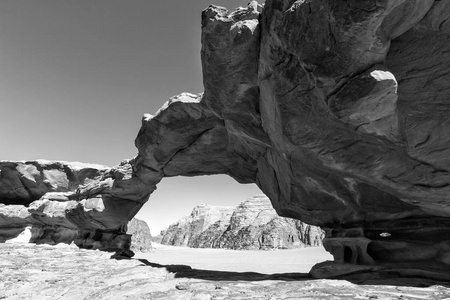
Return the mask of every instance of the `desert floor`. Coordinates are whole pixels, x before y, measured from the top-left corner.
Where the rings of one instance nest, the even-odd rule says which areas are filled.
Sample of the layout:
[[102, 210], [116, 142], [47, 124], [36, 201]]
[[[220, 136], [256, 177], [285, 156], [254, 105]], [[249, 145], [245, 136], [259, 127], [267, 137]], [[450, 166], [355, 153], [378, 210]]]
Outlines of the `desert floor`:
[[160, 264], [178, 264], [187, 265], [196, 269], [237, 272], [254, 272], [266, 274], [283, 273], [308, 273], [314, 264], [327, 260], [331, 260], [334, 258], [321, 247], [316, 247], [284, 250], [262, 251], [240, 251], [220, 249], [196, 249], [185, 247], [179, 247], [169, 246], [153, 243], [155, 251], [151, 253], [137, 253], [135, 257], [145, 259]]
[[111, 253], [85, 250], [67, 246], [57, 247], [27, 244], [0, 244], [0, 299], [178, 299], [417, 299], [450, 299], [450, 289], [441, 285], [427, 285], [423, 287], [384, 285], [358, 285], [345, 280], [314, 280], [306, 273], [314, 262], [330, 258], [321, 248], [310, 248], [294, 250], [262, 251], [238, 251], [195, 249], [161, 246], [157, 244], [153, 253], [137, 254], [135, 258], [128, 260], [118, 260], [110, 259]]

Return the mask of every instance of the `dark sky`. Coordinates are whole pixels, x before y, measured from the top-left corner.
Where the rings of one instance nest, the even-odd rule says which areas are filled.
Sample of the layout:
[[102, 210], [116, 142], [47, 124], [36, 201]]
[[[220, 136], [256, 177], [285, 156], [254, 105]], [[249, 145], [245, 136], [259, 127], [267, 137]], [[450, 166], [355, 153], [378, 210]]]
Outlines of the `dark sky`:
[[[52, 160], [78, 161], [102, 164], [113, 166], [123, 159], [135, 156], [134, 138], [139, 130], [142, 114], [156, 112], [160, 106], [172, 96], [184, 92], [198, 93], [203, 91], [200, 58], [200, 14], [212, 1], [231, 10], [239, 6], [246, 6], [249, 1], [225, 0], [164, 0], [0, 0], [0, 126], [0, 160], [31, 160], [40, 158]], [[223, 176], [164, 179], [139, 216], [149, 221], [153, 233], [189, 212], [194, 205], [202, 203], [234, 205], [261, 191], [254, 185], [240, 186], [234, 181]]]

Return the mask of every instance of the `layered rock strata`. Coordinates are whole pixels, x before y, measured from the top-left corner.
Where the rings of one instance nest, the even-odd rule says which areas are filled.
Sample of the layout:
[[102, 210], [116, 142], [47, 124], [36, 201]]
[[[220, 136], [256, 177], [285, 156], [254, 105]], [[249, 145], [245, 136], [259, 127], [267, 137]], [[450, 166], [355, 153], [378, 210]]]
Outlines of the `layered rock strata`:
[[80, 203], [102, 203], [109, 214], [84, 213], [84, 209], [72, 209], [69, 218], [79, 223], [100, 218], [100, 230], [117, 230], [134, 216], [163, 177], [227, 174], [241, 183], [256, 183], [269, 198], [278, 214], [320, 226], [328, 232], [323, 244], [335, 257], [335, 263], [319, 267], [312, 273], [316, 276], [335, 276], [347, 267], [348, 272], [382, 270], [415, 276], [448, 278], [448, 249], [450, 229], [450, 161], [449, 72], [450, 5], [448, 1], [422, 0], [303, 0], [266, 0], [264, 7], [253, 1], [248, 6], [230, 13], [224, 8], [211, 6], [202, 12], [202, 65], [205, 91], [202, 95], [184, 94], [172, 98], [154, 115], [145, 115], [135, 143], [139, 155], [125, 167], [129, 172], [122, 172], [123, 167], [103, 174], [95, 182], [82, 185], [75, 191], [53, 193], [49, 203], [58, 203], [62, 196]]
[[[99, 185], [98, 181], [110, 181], [117, 176], [131, 176], [131, 169], [125, 163], [116, 168], [110, 168], [103, 166], [91, 164], [38, 160], [22, 162], [0, 161], [0, 243], [17, 237], [27, 229], [30, 233], [29, 242], [39, 244], [73, 243], [82, 248], [110, 251], [126, 251], [133, 245], [134, 249], [147, 251], [151, 248], [149, 230], [140, 231], [144, 226], [138, 220], [132, 220], [128, 232], [127, 227], [130, 212], [121, 210], [127, 207], [123, 205], [124, 201], [115, 201], [106, 197], [96, 196], [78, 197], [80, 191], [104, 190], [106, 186]], [[137, 237], [132, 241], [130, 233], [134, 233]], [[149, 236], [143, 239], [147, 233]]]
[[297, 248], [308, 246], [321, 246], [324, 234], [320, 228], [308, 225], [300, 221], [278, 216], [267, 197], [263, 195], [251, 197], [236, 207], [226, 207], [203, 205], [195, 207], [190, 215], [181, 219], [167, 228], [162, 236], [161, 243], [166, 245], [185, 246], [197, 248], [220, 248], [242, 250], [256, 249], [260, 250]]

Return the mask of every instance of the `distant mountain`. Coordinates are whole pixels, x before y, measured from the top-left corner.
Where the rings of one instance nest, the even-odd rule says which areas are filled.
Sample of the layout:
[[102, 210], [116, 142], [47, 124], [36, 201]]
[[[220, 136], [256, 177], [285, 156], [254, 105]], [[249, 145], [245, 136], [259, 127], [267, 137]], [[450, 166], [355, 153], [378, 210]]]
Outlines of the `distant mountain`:
[[189, 216], [181, 218], [177, 223], [170, 225], [168, 229], [162, 232], [162, 236], [161, 243], [166, 245], [183, 246], [196, 247], [195, 243], [204, 233], [209, 231], [213, 228], [217, 228], [208, 235], [207, 239], [214, 236], [215, 232], [220, 233], [220, 228], [227, 229], [218, 225], [224, 223], [228, 227], [230, 218], [234, 210], [234, 207], [217, 206], [213, 206], [202, 204], [195, 207]]
[[322, 245], [324, 234], [320, 228], [306, 224], [297, 220], [278, 216], [273, 208], [269, 199], [263, 195], [259, 195], [246, 200], [236, 207], [213, 206], [202, 204], [194, 208], [190, 215], [169, 226], [166, 230], [161, 233], [161, 243], [166, 245], [183, 246], [198, 248], [221, 248], [242, 250], [247, 249], [283, 249]]

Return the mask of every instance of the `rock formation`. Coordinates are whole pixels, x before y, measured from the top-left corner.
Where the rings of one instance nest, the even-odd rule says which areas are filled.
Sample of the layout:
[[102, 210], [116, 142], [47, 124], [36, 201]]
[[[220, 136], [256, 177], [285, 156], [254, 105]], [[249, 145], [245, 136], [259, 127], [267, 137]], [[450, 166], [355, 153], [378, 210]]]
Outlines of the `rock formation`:
[[182, 246], [195, 247], [194, 244], [196, 244], [198, 239], [206, 232], [210, 232], [211, 228], [216, 228], [216, 232], [211, 232], [210, 239], [220, 234], [218, 231], [221, 229], [226, 229], [234, 209], [233, 207], [221, 206], [214, 206], [203, 204], [194, 207], [190, 215], [182, 218], [177, 222], [171, 225], [165, 230], [162, 233], [161, 244], [177, 246]]
[[[0, 243], [22, 236], [27, 228], [32, 234], [27, 240], [32, 243], [43, 244], [73, 243], [82, 248], [115, 251], [129, 250], [130, 246], [137, 251], [147, 251], [151, 249], [150, 238], [150, 232], [145, 222], [132, 219], [126, 232], [128, 217], [120, 216], [125, 212], [121, 211], [120, 201], [112, 207], [106, 207], [101, 197], [72, 198], [82, 189], [89, 189], [90, 186], [97, 191], [102, 189], [102, 185], [97, 185], [98, 180], [103, 180], [120, 172], [127, 173], [126, 163], [114, 169], [103, 166], [91, 164], [39, 160], [37, 161], [18, 162], [0, 161]], [[131, 239], [131, 234], [135, 234], [135, 238]]]
[[[230, 13], [224, 8], [211, 6], [202, 12], [202, 63], [205, 91], [202, 95], [184, 94], [172, 98], [154, 115], [145, 115], [135, 143], [139, 155], [127, 164], [102, 174], [93, 182], [86, 183], [74, 191], [54, 191], [31, 210], [45, 214], [58, 205], [72, 205], [65, 210], [66, 218], [81, 226], [89, 223], [105, 233], [124, 232], [123, 228], [145, 202], [163, 177], [227, 174], [241, 183], [256, 183], [269, 198], [278, 214], [320, 226], [328, 232], [323, 245], [335, 256], [335, 263], [318, 266], [312, 273], [318, 277], [336, 276], [348, 271], [393, 272], [415, 276], [450, 279], [447, 271], [450, 265], [450, 163], [449, 70], [450, 1], [420, 0], [301, 0], [267, 0], [263, 8], [254, 1]], [[13, 189], [5, 199], [11, 204], [31, 202], [37, 190], [26, 191]]]
[[133, 218], [128, 224], [126, 233], [131, 235], [131, 245], [130, 249], [135, 252], [149, 252], [153, 249], [151, 244], [152, 238], [148, 224], [144, 221], [136, 218]]
[[278, 216], [265, 195], [249, 198], [236, 207], [229, 207], [211, 206], [203, 204], [194, 208], [190, 216], [181, 219], [167, 228], [162, 236], [161, 243], [166, 245], [185, 246], [197, 248], [221, 248], [242, 250], [253, 249], [282, 249], [321, 245], [324, 234], [318, 227], [308, 225], [300, 221]]

